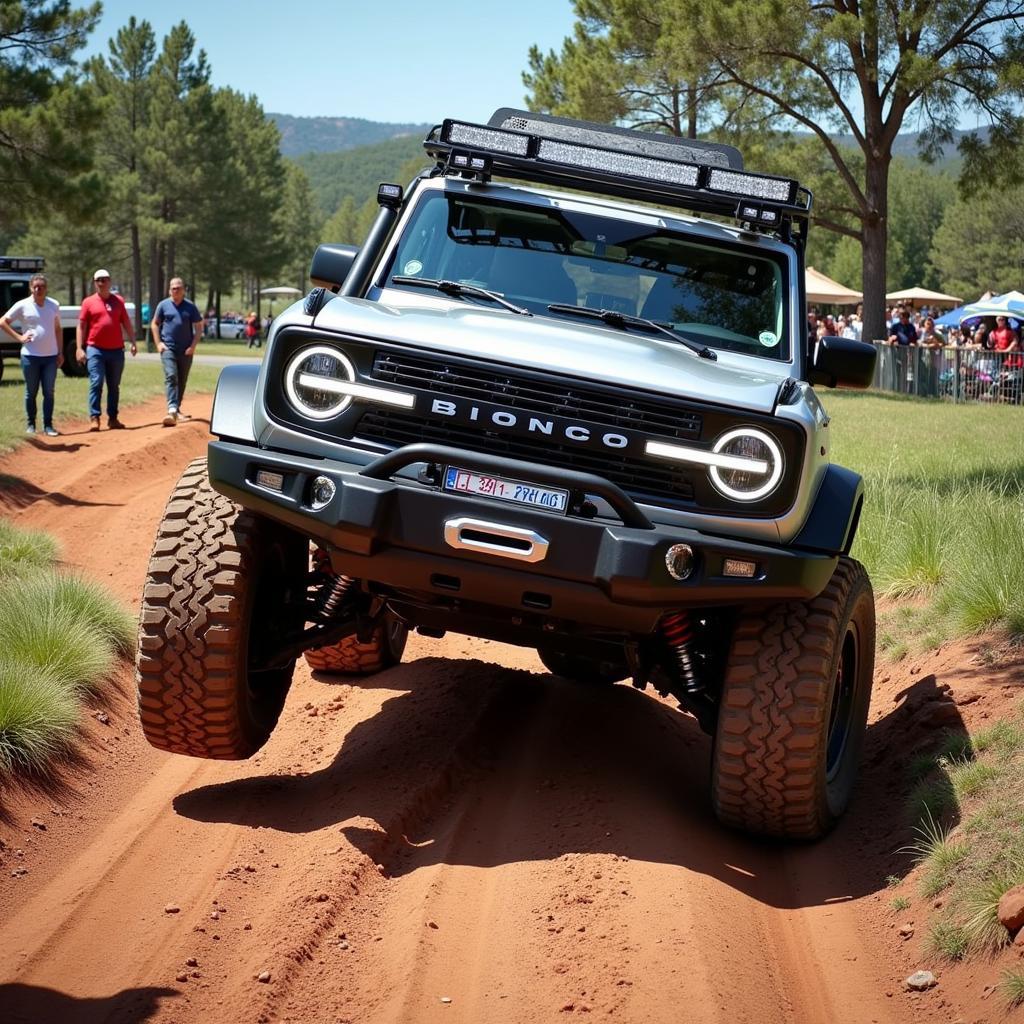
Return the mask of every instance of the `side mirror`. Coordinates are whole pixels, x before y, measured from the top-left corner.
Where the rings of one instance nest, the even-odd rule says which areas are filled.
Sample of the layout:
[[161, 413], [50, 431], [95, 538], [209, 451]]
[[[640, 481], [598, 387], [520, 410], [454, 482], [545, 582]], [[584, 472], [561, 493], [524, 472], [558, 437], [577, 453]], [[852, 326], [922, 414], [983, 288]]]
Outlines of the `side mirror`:
[[819, 384], [830, 388], [841, 387], [860, 389], [868, 388], [873, 380], [877, 354], [875, 347], [869, 343], [836, 336], [827, 336], [818, 340], [814, 348], [808, 380], [812, 384]]
[[337, 292], [344, 282], [360, 250], [356, 246], [339, 244], [321, 244], [317, 248], [312, 259], [309, 276], [314, 285], [328, 289], [333, 292]]

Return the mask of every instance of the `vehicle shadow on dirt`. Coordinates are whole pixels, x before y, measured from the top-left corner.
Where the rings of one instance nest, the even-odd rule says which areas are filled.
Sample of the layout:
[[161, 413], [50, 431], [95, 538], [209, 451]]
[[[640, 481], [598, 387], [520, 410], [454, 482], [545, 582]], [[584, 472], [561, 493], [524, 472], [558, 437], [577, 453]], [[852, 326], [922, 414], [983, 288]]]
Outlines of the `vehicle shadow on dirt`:
[[[71, 497], [61, 492], [46, 491], [28, 480], [14, 475], [0, 473], [0, 506], [7, 510], [17, 510], [25, 508], [40, 500], [44, 500], [52, 504], [62, 506], [95, 507], [122, 507], [124, 503], [88, 501]], [[57, 446], [75, 449], [82, 446]]]
[[53, 989], [21, 984], [0, 984], [0, 1018], [7, 1024], [103, 1024], [110, 1021], [141, 1022], [153, 1017], [160, 1008], [162, 999], [176, 997], [182, 994], [173, 989], [150, 987], [123, 990], [111, 996], [92, 998], [77, 998]]
[[[711, 743], [694, 721], [665, 703], [625, 685], [600, 688], [477, 662], [428, 659], [394, 668], [367, 683], [405, 693], [385, 700], [378, 713], [350, 729], [331, 765], [308, 774], [265, 774], [195, 789], [174, 799], [175, 810], [191, 819], [302, 833], [338, 826], [351, 843], [395, 876], [435, 863], [466, 863], [484, 867], [520, 861], [551, 860], [567, 853], [602, 852], [637, 860], [679, 865], [715, 877], [770, 906], [799, 907], [857, 898], [884, 888], [887, 876], [910, 867], [903, 848], [911, 835], [906, 812], [906, 774], [902, 769], [918, 718], [942, 696], [931, 676], [917, 681], [868, 733], [864, 774], [853, 808], [830, 836], [815, 844], [788, 844], [754, 839], [719, 826], [707, 800]], [[957, 729], [953, 714], [944, 706], [943, 729]], [[454, 844], [448, 836], [453, 831], [464, 837]]]

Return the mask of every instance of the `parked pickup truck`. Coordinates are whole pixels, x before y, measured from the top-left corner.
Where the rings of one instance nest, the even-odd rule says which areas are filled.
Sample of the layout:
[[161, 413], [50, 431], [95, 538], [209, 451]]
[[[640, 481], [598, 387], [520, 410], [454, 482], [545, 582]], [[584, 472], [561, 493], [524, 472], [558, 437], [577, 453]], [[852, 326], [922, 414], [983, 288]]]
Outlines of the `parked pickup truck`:
[[[33, 274], [43, 272], [45, 260], [41, 257], [0, 256], [0, 317], [10, 309], [14, 303], [30, 295], [29, 282]], [[86, 376], [86, 366], [78, 363], [75, 356], [76, 330], [80, 309], [80, 305], [61, 305], [62, 342], [64, 355], [63, 371], [66, 376]], [[20, 354], [20, 344], [0, 330], [0, 380], [4, 379], [4, 360], [9, 359], [17, 362]], [[134, 323], [135, 308], [134, 303], [126, 303], [128, 312]]]

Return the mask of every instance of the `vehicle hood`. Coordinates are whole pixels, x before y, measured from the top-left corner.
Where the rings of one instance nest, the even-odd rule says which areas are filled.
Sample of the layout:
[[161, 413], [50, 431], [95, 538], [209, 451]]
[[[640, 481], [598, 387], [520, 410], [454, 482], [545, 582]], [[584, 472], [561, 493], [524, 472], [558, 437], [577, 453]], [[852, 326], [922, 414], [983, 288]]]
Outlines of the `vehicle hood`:
[[538, 315], [529, 318], [501, 310], [492, 310], [466, 302], [450, 302], [445, 299], [407, 302], [403, 292], [398, 300], [388, 302], [336, 296], [315, 318], [315, 327], [394, 342], [437, 353], [474, 358], [650, 392], [654, 394], [723, 405], [763, 413], [774, 412], [779, 385], [791, 369], [788, 363], [755, 371], [734, 362], [730, 353], [720, 353], [718, 362], [700, 358], [680, 344], [652, 334], [618, 330], [590, 320], [575, 322]]

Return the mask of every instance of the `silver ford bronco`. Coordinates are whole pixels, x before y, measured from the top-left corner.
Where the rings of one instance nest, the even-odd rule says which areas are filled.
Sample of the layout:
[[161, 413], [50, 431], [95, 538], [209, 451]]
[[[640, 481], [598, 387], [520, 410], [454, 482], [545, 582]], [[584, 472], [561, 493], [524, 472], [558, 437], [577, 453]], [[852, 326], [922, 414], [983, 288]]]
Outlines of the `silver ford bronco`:
[[380, 185], [378, 216], [362, 248], [322, 244], [312, 260], [310, 294], [277, 319], [263, 366], [229, 366], [217, 384], [208, 457], [189, 466], [170, 499], [158, 533], [143, 596], [137, 668], [141, 721], [148, 740], [162, 749], [208, 758], [246, 758], [264, 745], [278, 719], [299, 655], [315, 670], [353, 675], [380, 671], [400, 661], [409, 629], [435, 638], [451, 631], [535, 648], [551, 673], [595, 687], [626, 680], [671, 696], [713, 737], [711, 801], [721, 821], [751, 832], [791, 838], [818, 838], [840, 817], [851, 796], [865, 729], [874, 661], [874, 603], [868, 575], [849, 555], [864, 498], [860, 476], [829, 462], [829, 421], [813, 387], [867, 387], [876, 357], [870, 344], [807, 336], [803, 260], [812, 196], [795, 181], [750, 173], [732, 148], [501, 108], [485, 126], [447, 119], [424, 140], [431, 165], [408, 187]]

